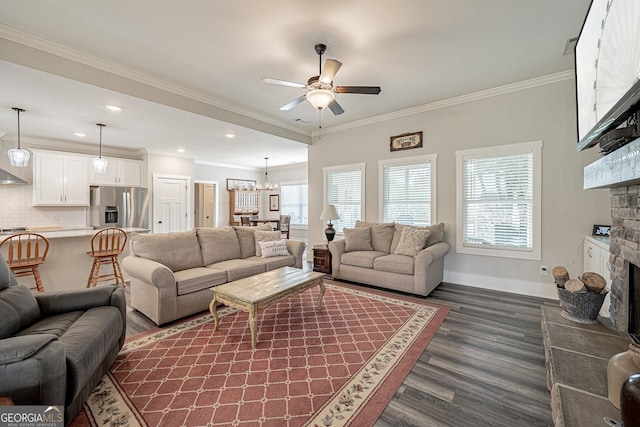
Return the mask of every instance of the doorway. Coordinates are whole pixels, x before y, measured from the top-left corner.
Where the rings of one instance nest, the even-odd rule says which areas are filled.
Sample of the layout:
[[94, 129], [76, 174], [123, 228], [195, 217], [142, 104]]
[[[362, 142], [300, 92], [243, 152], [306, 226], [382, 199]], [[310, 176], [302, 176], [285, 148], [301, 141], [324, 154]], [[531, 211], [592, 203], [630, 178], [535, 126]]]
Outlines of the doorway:
[[163, 233], [181, 231], [187, 231], [191, 222], [189, 204], [189, 191], [191, 178], [187, 176], [153, 174], [153, 220], [152, 229], [154, 233]]
[[217, 182], [196, 182], [194, 190], [194, 223], [196, 227], [217, 227], [218, 223], [217, 214]]

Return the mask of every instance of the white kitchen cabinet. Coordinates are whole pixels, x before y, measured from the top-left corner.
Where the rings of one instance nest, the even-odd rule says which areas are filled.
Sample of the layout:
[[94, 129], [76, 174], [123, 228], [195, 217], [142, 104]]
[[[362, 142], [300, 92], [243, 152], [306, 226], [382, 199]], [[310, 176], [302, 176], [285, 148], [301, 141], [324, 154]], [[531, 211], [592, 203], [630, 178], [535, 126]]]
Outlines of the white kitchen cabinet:
[[[584, 236], [584, 272], [594, 272], [605, 278], [606, 282], [606, 287], [610, 290], [611, 279], [610, 279], [609, 256], [609, 237], [593, 236]], [[609, 317], [609, 295], [607, 295], [600, 311], [600, 316]]]
[[92, 169], [90, 173], [90, 185], [132, 186], [141, 186], [142, 182], [142, 162], [138, 160], [123, 159], [117, 158], [106, 158], [108, 161], [107, 169], [105, 173], [95, 173]]
[[89, 160], [87, 156], [41, 150], [33, 150], [34, 155], [33, 178], [33, 206], [58, 206], [62, 205], [73, 206], [89, 206], [89, 187], [88, 170]]

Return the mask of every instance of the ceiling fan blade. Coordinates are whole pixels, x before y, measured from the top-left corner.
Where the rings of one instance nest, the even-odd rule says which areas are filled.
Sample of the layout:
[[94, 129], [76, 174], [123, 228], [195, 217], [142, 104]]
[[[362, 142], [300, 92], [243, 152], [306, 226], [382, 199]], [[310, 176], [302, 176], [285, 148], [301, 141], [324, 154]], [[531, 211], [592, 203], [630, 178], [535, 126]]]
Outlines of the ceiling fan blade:
[[336, 60], [331, 59], [327, 59], [322, 70], [322, 74], [320, 76], [319, 80], [323, 83], [328, 84], [332, 82], [336, 73], [341, 68], [342, 63]]
[[332, 112], [335, 115], [339, 115], [345, 112], [344, 111], [344, 110], [335, 99], [328, 105], [328, 107]]
[[304, 88], [307, 86], [304, 84], [283, 80], [270, 78], [268, 77], [263, 77], [260, 81], [267, 83], [280, 85], [293, 87], [300, 88]]
[[306, 94], [297, 98], [285, 105], [279, 108], [280, 110], [285, 111], [289, 110], [306, 100]]
[[341, 93], [364, 94], [369, 94], [376, 95], [381, 92], [381, 88], [378, 86], [336, 86], [334, 89], [335, 93]]

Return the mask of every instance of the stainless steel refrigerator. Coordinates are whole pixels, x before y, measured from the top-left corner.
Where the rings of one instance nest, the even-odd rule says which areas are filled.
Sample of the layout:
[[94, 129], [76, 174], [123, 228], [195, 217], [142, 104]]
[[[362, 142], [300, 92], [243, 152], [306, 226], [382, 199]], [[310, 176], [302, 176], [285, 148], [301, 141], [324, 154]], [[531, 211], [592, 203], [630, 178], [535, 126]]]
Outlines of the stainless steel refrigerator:
[[90, 207], [88, 212], [89, 220], [89, 225], [95, 228], [117, 227], [122, 228], [138, 228], [149, 229], [149, 193], [147, 188], [133, 187], [91, 186], [90, 189]]

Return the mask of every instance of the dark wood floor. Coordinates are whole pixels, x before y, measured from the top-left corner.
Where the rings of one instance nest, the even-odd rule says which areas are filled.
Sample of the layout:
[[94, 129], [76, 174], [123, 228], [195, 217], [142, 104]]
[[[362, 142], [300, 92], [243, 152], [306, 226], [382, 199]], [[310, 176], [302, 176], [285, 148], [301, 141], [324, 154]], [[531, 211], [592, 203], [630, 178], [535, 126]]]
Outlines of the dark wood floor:
[[[437, 333], [376, 423], [375, 427], [400, 426], [474, 426], [551, 426], [550, 397], [546, 385], [545, 361], [542, 344], [540, 308], [541, 304], [558, 305], [554, 301], [443, 283], [425, 301], [450, 307], [451, 311]], [[128, 314], [127, 336], [131, 336], [155, 327], [147, 318], [130, 308]]]

